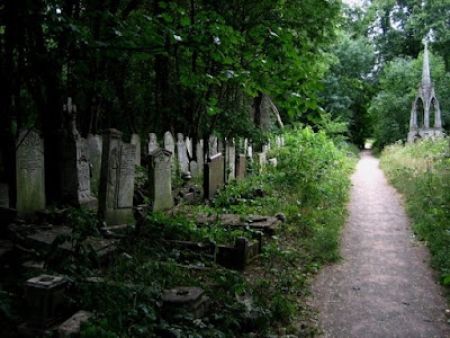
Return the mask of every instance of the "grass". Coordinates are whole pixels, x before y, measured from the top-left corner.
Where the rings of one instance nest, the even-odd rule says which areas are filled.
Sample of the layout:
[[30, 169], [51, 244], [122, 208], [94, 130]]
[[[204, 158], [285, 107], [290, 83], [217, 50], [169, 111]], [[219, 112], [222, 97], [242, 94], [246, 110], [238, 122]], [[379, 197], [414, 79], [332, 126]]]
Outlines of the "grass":
[[393, 185], [404, 195], [407, 205], [407, 211], [413, 222], [412, 227], [417, 236], [426, 243], [432, 255], [432, 266], [440, 273], [440, 282], [450, 290], [450, 171], [449, 138], [434, 140], [426, 140], [412, 144], [408, 144], [404, 146], [399, 144], [386, 147], [381, 156], [381, 165]]
[[[109, 284], [97, 286], [83, 285], [80, 300], [82, 307], [97, 313], [96, 321], [84, 330], [84, 337], [144, 337], [165, 335], [171, 337], [262, 337], [272, 334], [291, 333], [306, 336], [314, 336], [316, 328], [308, 322], [312, 315], [305, 301], [308, 291], [308, 282], [322, 264], [338, 259], [340, 231], [346, 215], [345, 207], [349, 189], [349, 176], [355, 162], [348, 150], [340, 150], [322, 133], [315, 133], [308, 129], [296, 129], [286, 134], [286, 147], [272, 151], [271, 156], [277, 156], [278, 168], [267, 168], [262, 174], [249, 177], [243, 181], [232, 183], [222, 190], [211, 205], [183, 206], [176, 217], [157, 213], [149, 218], [141, 234], [122, 243], [122, 249], [128, 255], [119, 257], [113, 268], [103, 273]], [[214, 265], [201, 256], [166, 246], [161, 239], [165, 238], [222, 243], [232, 243], [237, 236], [253, 237], [249, 230], [228, 230], [218, 226], [198, 228], [192, 220], [197, 214], [206, 212], [213, 214], [223, 213], [273, 215], [281, 212], [288, 218], [279, 233], [266, 242], [262, 258], [244, 273], [230, 271]], [[193, 320], [188, 313], [169, 319], [162, 314], [160, 297], [163, 289], [181, 285], [202, 286], [212, 301], [212, 310], [205, 319]], [[195, 265], [200, 269], [186, 269], [181, 266], [188, 264]], [[255, 195], [256, 190], [265, 192]]]
[[[348, 147], [344, 149], [337, 148], [324, 133], [316, 133], [307, 128], [285, 132], [286, 147], [272, 150], [270, 155], [278, 158], [278, 168], [267, 167], [261, 174], [251, 176], [242, 181], [229, 184], [210, 205], [182, 206], [176, 215], [157, 213], [150, 215], [142, 226], [139, 234], [131, 234], [120, 242], [119, 251], [114, 258], [114, 264], [105, 269], [91, 263], [84, 249], [80, 250], [75, 257], [60, 257], [58, 266], [53, 266], [49, 273], [66, 274], [74, 282], [70, 298], [76, 308], [93, 312], [96, 316], [83, 328], [81, 336], [85, 338], [142, 337], [266, 337], [272, 335], [295, 334], [299, 336], [313, 336], [316, 332], [312, 312], [305, 301], [309, 291], [309, 282], [321, 265], [339, 258], [339, 240], [341, 228], [346, 218], [346, 205], [350, 184], [349, 177], [355, 163], [355, 157]], [[200, 254], [168, 244], [167, 239], [188, 240], [226, 244], [241, 236], [251, 238], [255, 234], [247, 229], [226, 229], [218, 225], [199, 227], [194, 222], [195, 215], [206, 212], [211, 214], [232, 213], [242, 215], [274, 215], [283, 212], [287, 220], [276, 235], [265, 239], [261, 258], [243, 273], [216, 266], [206, 254]], [[205, 318], [195, 319], [187, 312], [172, 314], [165, 313], [161, 300], [162, 290], [177, 286], [202, 286], [212, 302]], [[80, 240], [95, 230], [95, 221], [89, 213], [75, 210], [69, 215]], [[7, 307], [5, 302], [0, 312], [15, 312]]]

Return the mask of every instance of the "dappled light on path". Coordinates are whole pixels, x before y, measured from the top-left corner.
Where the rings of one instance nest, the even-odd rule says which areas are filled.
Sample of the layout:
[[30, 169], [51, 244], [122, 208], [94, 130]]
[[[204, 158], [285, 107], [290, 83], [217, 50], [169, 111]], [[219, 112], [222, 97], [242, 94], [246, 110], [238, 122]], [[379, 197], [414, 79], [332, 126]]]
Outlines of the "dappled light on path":
[[314, 303], [320, 312], [319, 319], [325, 337], [412, 337], [450, 337], [450, 331], [445, 318], [446, 303], [440, 287], [436, 282], [428, 265], [428, 255], [422, 244], [417, 242], [413, 235], [399, 195], [387, 182], [378, 165], [378, 161], [368, 152], [364, 152], [352, 180], [353, 185], [349, 207], [349, 217], [343, 234], [341, 254], [343, 258], [341, 262], [323, 269], [313, 285]]

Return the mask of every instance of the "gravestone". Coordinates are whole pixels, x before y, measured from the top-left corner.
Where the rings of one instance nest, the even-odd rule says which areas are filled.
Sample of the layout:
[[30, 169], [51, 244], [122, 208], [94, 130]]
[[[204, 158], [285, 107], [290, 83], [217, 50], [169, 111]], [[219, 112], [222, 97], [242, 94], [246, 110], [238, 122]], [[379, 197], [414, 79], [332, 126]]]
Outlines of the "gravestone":
[[276, 136], [276, 145], [278, 148], [282, 146], [282, 143], [281, 136], [277, 135], [279, 136]]
[[225, 153], [225, 149], [223, 140], [222, 139], [218, 139], [217, 146], [217, 152], [220, 153], [224, 154]]
[[44, 158], [44, 147], [43, 142], [38, 133], [32, 130], [22, 130], [19, 134], [16, 147], [16, 175], [17, 193], [16, 208], [19, 213], [25, 214], [44, 209], [46, 204], [45, 197], [45, 181]]
[[220, 152], [207, 160], [204, 167], [204, 194], [205, 199], [209, 199], [211, 200], [219, 189], [224, 186], [224, 158]]
[[[169, 131], [164, 134], [164, 138], [163, 140], [164, 144], [164, 148], [169, 151], [173, 154], [175, 153], [175, 144], [174, 139], [171, 133]], [[173, 160], [173, 157], [172, 158]]]
[[236, 178], [237, 180], [241, 180], [244, 178], [245, 178], [247, 166], [246, 161], [246, 156], [243, 154], [239, 154], [236, 160]]
[[157, 149], [149, 155], [149, 173], [150, 195], [152, 203], [152, 211], [166, 210], [173, 207], [174, 203], [172, 195], [171, 172], [171, 161], [172, 153], [164, 149]]
[[150, 154], [156, 150], [159, 149], [159, 145], [157, 139], [157, 135], [154, 133], [149, 133], [148, 150], [148, 154]]
[[193, 158], [194, 157], [193, 150], [193, 146], [191, 138], [187, 137], [186, 136], [185, 144], [186, 142], [186, 147], [189, 158]]
[[216, 155], [218, 152], [218, 141], [216, 136], [211, 135], [209, 138], [208, 145], [208, 157], [212, 157]]
[[257, 155], [259, 170], [262, 171], [267, 162], [267, 157], [265, 152], [258, 152]]
[[196, 160], [190, 162], [190, 172], [193, 178], [194, 177], [201, 177], [203, 174], [204, 159], [203, 146], [203, 140], [201, 140], [196, 144], [195, 148]]
[[61, 184], [62, 190], [62, 199], [67, 203], [78, 207], [83, 206], [94, 210], [97, 206], [97, 200], [91, 195], [90, 170], [90, 166], [87, 140], [83, 139], [76, 128], [76, 106], [72, 104], [71, 98], [68, 98], [68, 103], [64, 105], [64, 109], [70, 120], [66, 126], [62, 142], [62, 152], [63, 164]]
[[0, 207], [7, 208], [9, 208], [9, 188], [8, 184], [4, 183], [0, 183]]
[[131, 144], [135, 145], [136, 150], [135, 151], [135, 165], [141, 166], [141, 142], [140, 138], [138, 134], [133, 133], [131, 136], [130, 143]]
[[253, 162], [253, 148], [251, 144], [249, 144], [247, 148], [247, 156], [250, 162]]
[[89, 134], [87, 138], [87, 144], [88, 150], [89, 160], [91, 167], [91, 190], [95, 196], [98, 192], [100, 179], [101, 166], [102, 150], [102, 136], [98, 135]]
[[233, 139], [229, 139], [231, 140], [226, 140], [226, 146], [225, 144], [226, 151], [225, 155], [226, 159], [226, 172], [225, 176], [226, 178], [226, 182], [232, 181], [235, 177], [235, 166], [236, 158], [235, 143]]
[[102, 162], [99, 196], [99, 217], [109, 225], [113, 225], [126, 224], [134, 222], [133, 213], [133, 201], [134, 187], [136, 148], [133, 144], [123, 143], [121, 139], [122, 133], [114, 129], [110, 129], [105, 132], [103, 139]]
[[178, 165], [181, 176], [188, 175], [190, 175], [189, 170], [189, 162], [186, 144], [184, 140], [183, 134], [179, 133], [177, 135], [177, 155]]

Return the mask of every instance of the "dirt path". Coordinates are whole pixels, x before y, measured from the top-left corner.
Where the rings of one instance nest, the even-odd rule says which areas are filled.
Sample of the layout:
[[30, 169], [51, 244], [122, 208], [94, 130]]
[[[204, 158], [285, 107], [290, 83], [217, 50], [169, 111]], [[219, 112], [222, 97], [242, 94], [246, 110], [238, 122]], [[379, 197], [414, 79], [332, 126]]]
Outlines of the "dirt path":
[[446, 324], [445, 314], [446, 304], [441, 288], [436, 283], [428, 264], [427, 250], [414, 239], [399, 195], [387, 182], [378, 165], [378, 161], [368, 153], [364, 153], [352, 178], [353, 185], [349, 210], [350, 214], [343, 235], [341, 251], [343, 258], [340, 263], [324, 268], [313, 284], [314, 304], [320, 311], [319, 320], [325, 337], [359, 338], [386, 337], [424, 338], [441, 337], [450, 337], [450, 326]]

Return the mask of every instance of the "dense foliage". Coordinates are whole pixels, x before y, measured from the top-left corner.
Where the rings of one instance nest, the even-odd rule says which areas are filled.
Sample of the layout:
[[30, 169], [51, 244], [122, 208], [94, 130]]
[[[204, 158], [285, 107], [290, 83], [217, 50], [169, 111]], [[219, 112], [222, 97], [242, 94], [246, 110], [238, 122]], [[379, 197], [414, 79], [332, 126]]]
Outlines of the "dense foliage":
[[392, 183], [404, 194], [407, 204], [407, 210], [413, 221], [413, 228], [418, 237], [426, 243], [432, 254], [432, 265], [439, 271], [441, 283], [450, 287], [450, 226], [449, 222], [450, 216], [450, 168], [449, 145], [448, 138], [435, 141], [430, 140], [408, 145], [393, 145], [385, 148], [381, 158], [381, 165]]
[[[344, 151], [336, 148], [331, 140], [322, 133], [315, 133], [308, 129], [296, 129], [286, 135], [287, 147], [273, 151], [278, 156], [279, 166], [226, 187], [211, 206], [183, 206], [175, 218], [162, 214], [150, 216], [140, 235], [124, 242], [122, 248], [126, 253], [119, 256], [114, 267], [106, 272], [104, 282], [91, 284], [83, 282], [80, 300], [83, 308], [95, 311], [98, 317], [84, 331], [84, 337], [147, 337], [151, 336], [198, 337], [228, 337], [265, 336], [269, 334], [295, 333], [304, 336], [310, 336], [316, 329], [309, 320], [313, 315], [304, 302], [310, 277], [317, 271], [321, 264], [334, 260], [339, 256], [338, 247], [340, 230], [345, 218], [345, 209], [349, 188], [349, 176], [355, 160]], [[207, 258], [189, 251], [169, 246], [162, 239], [192, 240], [206, 243], [213, 242], [220, 244], [232, 243], [237, 236], [253, 237], [252, 232], [244, 229], [236, 230], [225, 229], [221, 226], [198, 227], [192, 220], [197, 213], [221, 214], [230, 212], [242, 215], [271, 215], [282, 212], [287, 218], [276, 235], [264, 239], [263, 256], [242, 274], [213, 265]], [[190, 313], [182, 313], [175, 317], [167, 316], [161, 308], [161, 293], [163, 289], [181, 285], [197, 285], [205, 288], [212, 303], [206, 318], [193, 320]], [[265, 194], [253, 195], [254, 189], [258, 189]]]
[[[63, 126], [71, 117], [62, 108], [68, 96], [72, 97], [78, 109], [77, 125], [82, 135], [112, 127], [122, 130], [127, 135], [135, 131], [143, 136], [152, 131], [161, 134], [166, 131], [183, 132], [196, 140], [215, 132], [225, 136], [245, 136], [259, 139], [260, 105], [263, 94], [273, 99], [286, 119], [294, 119], [304, 112], [318, 110], [316, 97], [318, 84], [326, 65], [323, 48], [334, 36], [334, 27], [340, 8], [339, 0], [220, 1], [194, 0], [170, 1], [110, 0], [30, 0], [22, 1], [8, 0], [0, 3], [0, 90], [0, 146], [4, 163], [14, 164], [15, 140], [19, 128], [37, 127], [45, 137], [47, 186], [50, 201], [57, 200], [57, 189], [53, 187], [60, 155], [57, 147]], [[14, 186], [14, 165], [8, 165], [5, 173], [0, 172]]]

